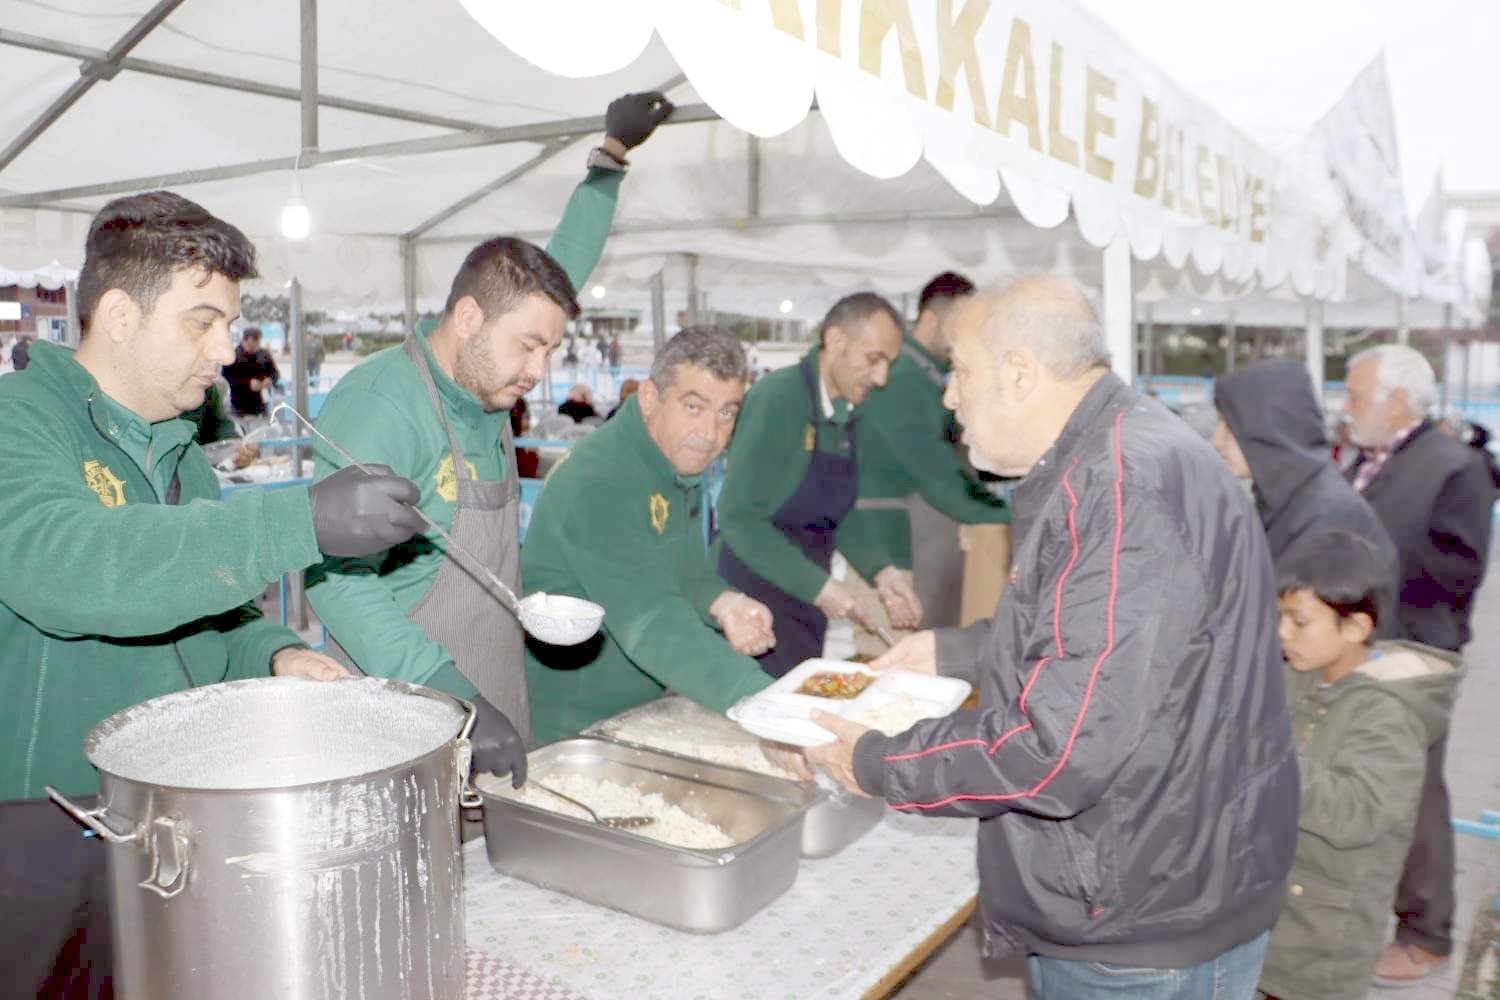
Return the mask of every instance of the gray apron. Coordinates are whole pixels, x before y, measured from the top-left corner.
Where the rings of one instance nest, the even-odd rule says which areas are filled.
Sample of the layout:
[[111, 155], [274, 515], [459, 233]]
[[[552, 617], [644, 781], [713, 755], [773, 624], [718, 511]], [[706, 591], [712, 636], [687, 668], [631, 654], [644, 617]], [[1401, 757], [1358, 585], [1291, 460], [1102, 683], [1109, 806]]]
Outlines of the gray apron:
[[[429, 588], [407, 616], [450, 653], [461, 673], [470, 680], [486, 700], [509, 718], [529, 748], [534, 745], [523, 658], [524, 632], [478, 568], [466, 564], [464, 557], [450, 551]], [[455, 541], [480, 560], [519, 595], [521, 591], [519, 556], [519, 485], [511, 426], [506, 420], [502, 435], [506, 480], [493, 483], [478, 482], [469, 475], [467, 462], [446, 416], [439, 393], [420, 345], [410, 336], [403, 345], [426, 386], [431, 401], [448, 438], [457, 488], [454, 517], [449, 530]], [[329, 645], [346, 663], [350, 660], [330, 637]]]

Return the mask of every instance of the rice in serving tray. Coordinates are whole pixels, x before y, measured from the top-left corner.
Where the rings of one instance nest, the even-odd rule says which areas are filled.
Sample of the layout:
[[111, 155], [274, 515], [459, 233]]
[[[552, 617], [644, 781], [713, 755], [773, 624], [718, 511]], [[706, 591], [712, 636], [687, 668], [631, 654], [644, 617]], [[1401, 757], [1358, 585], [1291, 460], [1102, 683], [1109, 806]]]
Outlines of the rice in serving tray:
[[[686, 812], [657, 793], [645, 793], [635, 788], [608, 781], [571, 774], [546, 776], [541, 780], [548, 786], [589, 806], [601, 817], [650, 816], [656, 821], [630, 832], [672, 845], [691, 849], [714, 850], [734, 846], [734, 841], [719, 828]], [[586, 812], [530, 782], [518, 790], [512, 790], [507, 784], [493, 790], [523, 803], [548, 811], [593, 822]]]
[[795, 776], [770, 761], [761, 748], [759, 741], [742, 739], [734, 742], [694, 737], [685, 730], [674, 730], [671, 726], [654, 724], [648, 719], [623, 721], [600, 729], [613, 739], [676, 753], [728, 766], [796, 781]]

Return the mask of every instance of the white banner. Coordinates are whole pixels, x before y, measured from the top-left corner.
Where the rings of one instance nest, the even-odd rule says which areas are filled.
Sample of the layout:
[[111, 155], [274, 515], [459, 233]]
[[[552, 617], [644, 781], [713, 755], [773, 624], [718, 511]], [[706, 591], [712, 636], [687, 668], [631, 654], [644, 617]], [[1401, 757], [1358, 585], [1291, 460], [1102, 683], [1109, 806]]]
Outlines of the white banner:
[[815, 98], [843, 158], [877, 178], [900, 176], [924, 158], [971, 202], [989, 205], [1005, 190], [1027, 221], [1044, 228], [1073, 215], [1085, 240], [1101, 249], [1123, 233], [1140, 260], [1163, 256], [1170, 265], [1276, 287], [1289, 279], [1299, 293], [1332, 299], [1343, 292], [1345, 258], [1332, 239], [1342, 205], [1326, 181], [1301, 176], [1154, 69], [1094, 17], [1060, 0], [546, 0], [461, 0], [476, 20], [515, 53], [545, 69], [569, 77], [594, 76], [626, 66], [646, 47], [653, 27], [700, 96], [730, 123], [756, 136], [778, 135], [803, 120]]

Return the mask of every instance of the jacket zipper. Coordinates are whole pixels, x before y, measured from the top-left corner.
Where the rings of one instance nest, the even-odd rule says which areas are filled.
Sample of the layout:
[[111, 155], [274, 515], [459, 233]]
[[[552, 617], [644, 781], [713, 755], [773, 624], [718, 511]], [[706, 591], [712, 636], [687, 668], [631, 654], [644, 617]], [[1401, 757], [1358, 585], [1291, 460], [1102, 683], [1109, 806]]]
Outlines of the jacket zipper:
[[[99, 425], [94, 409], [94, 393], [90, 392], [86, 400], [87, 408], [91, 424], [99, 435], [113, 447], [140, 473], [157, 504], [162, 505], [162, 499], [149, 475], [131, 455], [118, 445]], [[171, 645], [182, 672], [190, 688], [194, 688], [198, 686], [181, 652], [177, 641], [173, 640]], [[148, 441], [147, 461], [150, 465], [153, 443]], [[179, 456], [178, 467], [173, 473], [175, 478], [180, 470], [181, 455]]]

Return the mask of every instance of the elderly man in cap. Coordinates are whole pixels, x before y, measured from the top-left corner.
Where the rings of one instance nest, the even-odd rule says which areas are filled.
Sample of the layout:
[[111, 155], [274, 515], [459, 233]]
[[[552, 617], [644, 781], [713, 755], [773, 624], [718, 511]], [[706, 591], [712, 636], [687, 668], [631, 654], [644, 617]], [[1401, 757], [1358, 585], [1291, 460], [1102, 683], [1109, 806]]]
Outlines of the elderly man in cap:
[[1298, 777], [1284, 699], [1271, 560], [1252, 503], [1205, 441], [1154, 400], [1140, 398], [1109, 371], [1103, 334], [1093, 309], [1071, 283], [1032, 277], [963, 305], [954, 322], [954, 372], [944, 402], [958, 413], [974, 465], [998, 474], [1024, 477], [1015, 492], [1015, 558], [1010, 583], [993, 618], [965, 629], [918, 632], [899, 643], [875, 665], [968, 677], [978, 688], [981, 704], [890, 737], [820, 712], [813, 716], [839, 739], [807, 753], [851, 787], [913, 814], [979, 817], [981, 894], [990, 953], [1027, 955], [1033, 997], [1045, 1000], [1114, 996], [1128, 980], [1132, 996], [1176, 1000], [1252, 997], [1294, 850]]

